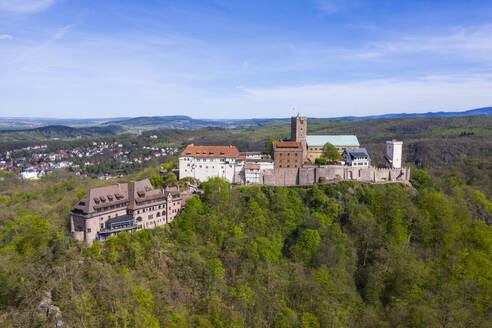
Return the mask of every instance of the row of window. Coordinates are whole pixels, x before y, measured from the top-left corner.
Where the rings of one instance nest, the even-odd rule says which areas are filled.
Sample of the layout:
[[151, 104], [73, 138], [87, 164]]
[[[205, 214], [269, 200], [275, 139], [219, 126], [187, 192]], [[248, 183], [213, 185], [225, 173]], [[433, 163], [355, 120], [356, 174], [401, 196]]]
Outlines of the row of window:
[[106, 207], [100, 208], [95, 209], [96, 212], [103, 212], [108, 210], [120, 208], [129, 206], [128, 205], [128, 202], [125, 203], [118, 204], [114, 205], [111, 205]]
[[[283, 157], [284, 153], [283, 152], [279, 152], [279, 156], [282, 157]], [[291, 153], [289, 151], [288, 153], [287, 151], [286, 156], [290, 157]], [[298, 153], [296, 151], [295, 156], [296, 157], [298, 157]]]
[[[284, 166], [281, 164], [279, 164], [279, 168], [290, 168], [290, 164], [288, 164], [285, 166]], [[297, 165], [293, 165], [292, 168], [297, 168], [298, 166]]]

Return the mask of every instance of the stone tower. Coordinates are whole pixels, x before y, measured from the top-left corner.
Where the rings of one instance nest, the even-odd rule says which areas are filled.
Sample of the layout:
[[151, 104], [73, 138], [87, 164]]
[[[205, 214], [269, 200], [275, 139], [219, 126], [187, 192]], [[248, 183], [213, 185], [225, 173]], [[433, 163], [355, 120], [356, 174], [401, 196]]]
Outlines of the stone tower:
[[386, 152], [387, 166], [391, 168], [401, 168], [402, 156], [402, 141], [398, 141], [394, 139], [390, 141], [386, 141]]
[[291, 117], [291, 141], [295, 141], [301, 143], [303, 150], [303, 157], [306, 157], [307, 153], [306, 135], [307, 131], [307, 117], [302, 117], [298, 114], [297, 116], [293, 117]]

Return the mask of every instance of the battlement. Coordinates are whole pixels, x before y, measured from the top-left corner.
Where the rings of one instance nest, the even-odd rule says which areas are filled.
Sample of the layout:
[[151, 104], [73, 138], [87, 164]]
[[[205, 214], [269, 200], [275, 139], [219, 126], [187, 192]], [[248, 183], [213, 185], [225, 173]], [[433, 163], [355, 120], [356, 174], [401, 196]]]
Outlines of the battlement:
[[303, 186], [312, 185], [318, 183], [330, 183], [344, 181], [356, 181], [372, 183], [391, 183], [400, 182], [407, 183], [410, 179], [410, 167], [394, 168], [387, 168], [365, 167], [360, 168], [337, 165], [332, 166], [307, 166], [296, 169], [279, 169], [269, 170], [263, 173], [260, 180], [260, 184], [276, 186]]

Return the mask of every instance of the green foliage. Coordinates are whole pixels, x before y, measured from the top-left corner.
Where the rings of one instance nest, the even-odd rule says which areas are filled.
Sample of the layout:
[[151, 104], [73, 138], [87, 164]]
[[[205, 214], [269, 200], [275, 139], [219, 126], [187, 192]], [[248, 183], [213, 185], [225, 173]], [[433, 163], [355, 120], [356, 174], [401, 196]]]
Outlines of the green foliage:
[[335, 146], [328, 142], [323, 146], [323, 156], [329, 161], [337, 161], [341, 159], [341, 156]]
[[411, 177], [410, 181], [414, 187], [418, 189], [422, 189], [428, 187], [429, 182], [430, 180], [430, 176], [426, 171], [422, 169], [412, 168], [411, 173]]
[[[234, 187], [217, 178], [201, 184], [205, 195], [191, 198], [185, 208], [171, 224], [158, 228], [118, 234], [106, 241], [83, 245], [68, 237], [67, 213], [80, 191], [101, 182], [74, 180], [70, 177], [51, 179], [34, 184], [1, 190], [0, 215], [0, 316], [5, 326], [23, 327], [33, 325], [33, 316], [44, 292], [51, 291], [53, 303], [61, 309], [64, 322], [75, 327], [427, 327], [453, 326], [486, 327], [491, 320], [490, 309], [492, 302], [492, 230], [485, 223], [490, 212], [490, 200], [486, 192], [466, 184], [466, 179], [460, 174], [437, 176], [428, 171], [432, 179], [419, 179], [422, 183], [416, 190], [403, 184], [372, 185], [349, 182], [300, 188], [264, 187]], [[37, 324], [47, 326], [48, 320], [41, 316]]]
[[327, 163], [327, 159], [323, 157], [320, 157], [315, 159], [315, 164], [318, 165], [326, 165]]

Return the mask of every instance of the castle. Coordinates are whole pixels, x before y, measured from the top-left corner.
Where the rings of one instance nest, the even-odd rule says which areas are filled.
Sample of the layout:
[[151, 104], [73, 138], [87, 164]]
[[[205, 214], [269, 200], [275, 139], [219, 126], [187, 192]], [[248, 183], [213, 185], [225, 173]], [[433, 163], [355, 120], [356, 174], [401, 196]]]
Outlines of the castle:
[[177, 187], [162, 189], [154, 189], [149, 180], [140, 180], [97, 188], [93, 188], [86, 192], [79, 202], [73, 206], [70, 212], [70, 227], [72, 236], [78, 240], [91, 243], [95, 240], [104, 240], [114, 234], [124, 231], [134, 231], [145, 228], [151, 228], [169, 223], [173, 220], [185, 204], [187, 199], [192, 195], [188, 192], [179, 192]]
[[[401, 166], [402, 156], [402, 142], [394, 140], [386, 141], [387, 149], [385, 157], [387, 164], [386, 168], [378, 168], [371, 166], [371, 159], [365, 148], [361, 147], [356, 135], [307, 135], [307, 117], [297, 116], [291, 118], [291, 140], [277, 141], [273, 142], [273, 160], [256, 154], [255, 159], [245, 153], [240, 153], [235, 146], [202, 146], [188, 145], [179, 158], [179, 178], [192, 177], [202, 182], [213, 177], [219, 177], [231, 183], [242, 185], [247, 184], [282, 186], [302, 186], [347, 180], [360, 181], [373, 183], [408, 182], [410, 178], [410, 168]], [[332, 165], [315, 165], [316, 159], [323, 155], [323, 148], [326, 143], [333, 144], [344, 159]]]

